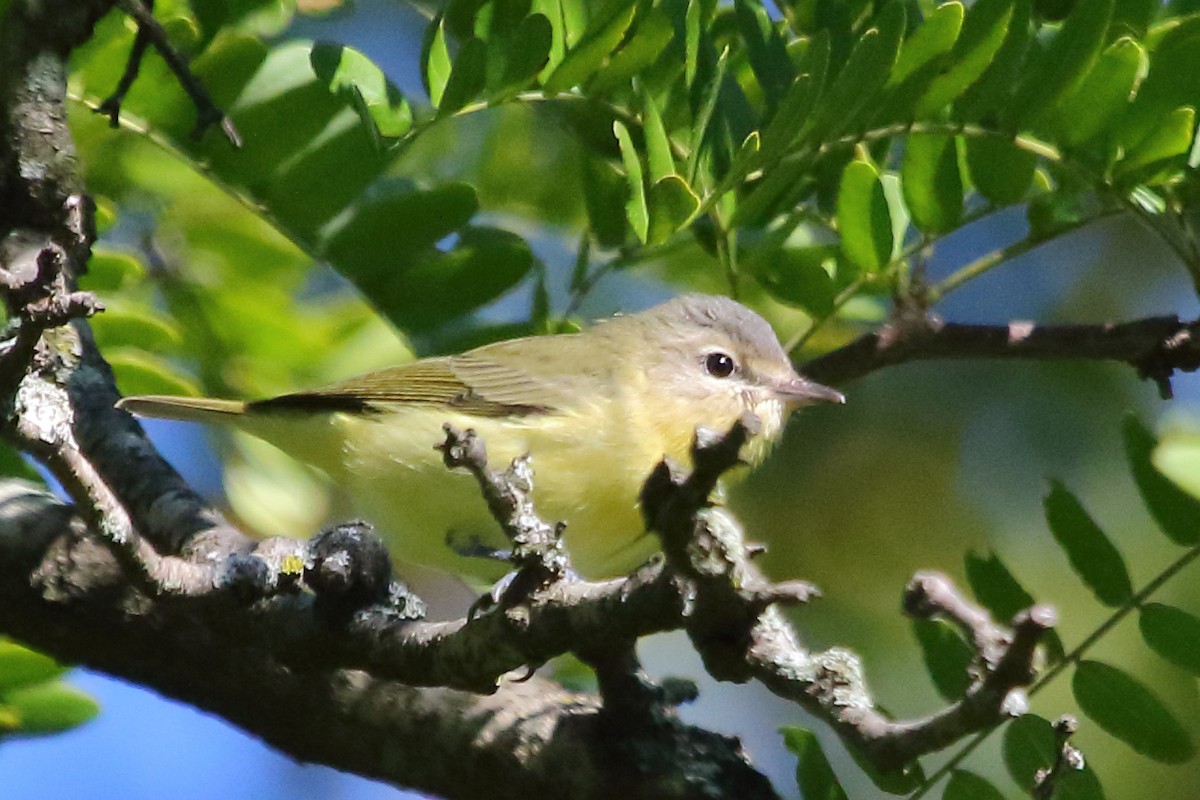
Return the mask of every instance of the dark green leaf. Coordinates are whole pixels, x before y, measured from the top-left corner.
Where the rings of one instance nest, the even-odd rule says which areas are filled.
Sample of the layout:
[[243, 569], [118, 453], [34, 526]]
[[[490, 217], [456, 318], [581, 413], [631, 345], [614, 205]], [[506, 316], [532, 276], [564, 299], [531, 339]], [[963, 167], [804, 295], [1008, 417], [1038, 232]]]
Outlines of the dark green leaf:
[[1032, 13], [1030, 0], [1010, 0], [1011, 12], [1006, 24], [1007, 28], [999, 47], [991, 57], [984, 70], [965, 90], [961, 91], [954, 103], [954, 117], [963, 120], [978, 120], [993, 125], [1009, 103], [1027, 65], [1027, 56], [1034, 39], [1031, 17]]
[[904, 6], [899, 3], [888, 3], [878, 17], [878, 24], [867, 30], [855, 44], [849, 58], [816, 108], [802, 136], [805, 143], [825, 141], [852, 130], [859, 124], [864, 113], [871, 109], [879, 90], [885, 86], [895, 65], [906, 20]]
[[12, 478], [19, 478], [39, 485], [43, 483], [43, 479], [21, 455], [19, 451], [7, 444], [0, 442], [0, 475]]
[[1181, 609], [1161, 604], [1150, 603], [1142, 607], [1139, 613], [1139, 629], [1148, 646], [1162, 657], [1193, 674], [1200, 675], [1200, 618]]
[[558, 67], [545, 81], [545, 92], [550, 95], [557, 94], [583, 82], [596, 72], [602, 63], [613, 51], [621, 41], [633, 21], [638, 6], [632, 3], [612, 3], [608, 16], [594, 25], [589, 24], [587, 33], [576, 45], [569, 50]]
[[438, 105], [438, 116], [446, 116], [454, 113], [471, 101], [483, 90], [486, 81], [487, 47], [485, 42], [477, 38], [471, 38], [463, 42], [453, 60], [453, 66]]
[[[964, 567], [968, 583], [975, 598], [991, 615], [994, 620], [1004, 624], [1011, 622], [1017, 613], [1032, 606], [1035, 600], [1016, 579], [995, 553], [980, 554], [970, 550], [964, 557]], [[1065, 651], [1056, 631], [1050, 630], [1043, 638], [1047, 658], [1052, 662], [1061, 660]]]
[[1005, 40], [1009, 25], [1013, 18], [1013, 0], [977, 0], [966, 14], [962, 28], [948, 59], [949, 68], [933, 81], [916, 107], [915, 116], [922, 117], [932, 114], [957, 98], [982, 75]]
[[656, 244], [665, 241], [691, 220], [692, 216], [700, 208], [700, 199], [679, 175], [667, 175], [653, 184], [646, 196], [648, 219], [647, 243]]
[[770, 107], [774, 107], [782, 96], [794, 77], [794, 69], [783, 42], [762, 5], [754, 0], [734, 0], [735, 16], [744, 42], [751, 67], [762, 89]]
[[376, 65], [362, 53], [350, 47], [330, 42], [317, 42], [311, 48], [310, 61], [314, 72], [330, 91], [348, 98], [364, 123], [384, 138], [400, 138], [411, 129], [413, 119], [410, 107], [397, 88]]
[[1056, 757], [1056, 745], [1053, 725], [1047, 720], [1035, 714], [1027, 713], [1009, 723], [1004, 731], [1002, 747], [1003, 760], [1011, 779], [1027, 792], [1033, 788], [1038, 770], [1051, 769]]
[[1032, 182], [1037, 161], [1035, 155], [1017, 147], [1011, 142], [991, 137], [975, 137], [965, 140], [966, 160], [971, 180], [980, 194], [997, 206], [1015, 203], [1024, 198]]
[[543, 14], [534, 14], [523, 19], [511, 36], [505, 39], [502, 45], [504, 52], [503, 69], [499, 79], [490, 90], [490, 97], [494, 100], [502, 99], [529, 86], [535, 77], [548, 63], [553, 42], [553, 31], [550, 21]]
[[838, 781], [814, 734], [805, 729], [794, 726], [786, 726], [781, 730], [787, 749], [797, 756], [796, 780], [802, 796], [807, 800], [846, 800], [846, 795]]
[[1121, 606], [1132, 597], [1132, 585], [1123, 559], [1113, 544], [1085, 510], [1075, 496], [1055, 480], [1044, 500], [1045, 514], [1052, 534], [1067, 555], [1074, 570], [1101, 603], [1114, 607]]
[[962, 213], [963, 188], [958, 159], [957, 137], [937, 134], [912, 134], [906, 140], [901, 176], [904, 198], [913, 221], [920, 230], [928, 234], [937, 234], [949, 231], [957, 225]]
[[830, 245], [800, 248], [781, 248], [755, 255], [749, 265], [758, 280], [771, 296], [780, 302], [800, 308], [815, 317], [822, 317], [832, 312], [836, 291], [830, 269], [826, 267], [836, 261], [837, 247]]
[[375, 270], [392, 273], [394, 264], [403, 262], [414, 253], [424, 251], [465, 225], [477, 211], [478, 203], [474, 189], [465, 183], [448, 183], [429, 190], [418, 190], [408, 183], [396, 182], [379, 186], [336, 227], [327, 232], [320, 253], [339, 272], [350, 277]]
[[1132, 38], [1122, 37], [1106, 48], [1076, 91], [1064, 99], [1056, 111], [1057, 127], [1064, 143], [1072, 147], [1081, 145], [1109, 130], [1113, 122], [1129, 105], [1137, 84], [1147, 69], [1148, 59], [1145, 49]]
[[964, 770], [954, 770], [951, 774], [942, 796], [942, 800], [1004, 800], [1004, 795], [989, 782], [980, 776]]
[[854, 746], [848, 746], [847, 750], [857, 765], [878, 789], [889, 794], [900, 795], [909, 794], [925, 782], [924, 772], [919, 762], [915, 761], [909, 763], [897, 770], [882, 772], [871, 762]]
[[67, 669], [50, 657], [6, 639], [0, 639], [0, 695], [16, 688], [42, 683], [55, 679], [64, 673]]
[[660, 60], [671, 45], [675, 32], [669, 16], [660, 8], [652, 8], [649, 12], [638, 17], [633, 31], [619, 48], [588, 83], [588, 93], [602, 94], [611, 91], [620, 91], [634, 79], [649, 84], [655, 84], [655, 76], [650, 69], [651, 65]]
[[1160, 529], [1176, 544], [1189, 546], [1200, 542], [1200, 502], [1182, 490], [1160, 472], [1150, 460], [1157, 443], [1153, 435], [1135, 415], [1128, 415], [1124, 421], [1123, 436], [1126, 456], [1130, 469], [1143, 501]]
[[391, 271], [351, 277], [376, 306], [396, 325], [405, 330], [427, 330], [481, 307], [508, 291], [527, 275], [535, 262], [528, 244], [517, 235], [498, 229], [482, 227], [469, 227], [462, 230], [457, 244], [447, 252], [433, 251]]
[[1006, 116], [1013, 125], [1027, 125], [1036, 123], [1040, 117], [1078, 87], [1096, 60], [1105, 42], [1105, 36], [1112, 14], [1114, 0], [1079, 0], [1078, 4], [1054, 37], [1027, 71]]
[[837, 197], [837, 215], [842, 251], [848, 261], [868, 271], [876, 271], [889, 262], [893, 247], [893, 234], [890, 213], [878, 171], [874, 165], [866, 161], [854, 160], [845, 169]]
[[634, 232], [643, 243], [647, 241], [649, 224], [649, 214], [642, 168], [639, 153], [634, 145], [627, 129], [621, 121], [613, 121], [613, 131], [617, 139], [626, 173], [629, 194], [626, 204], [626, 216]]
[[603, 160], [585, 154], [583, 164], [583, 176], [584, 198], [591, 232], [600, 246], [607, 248], [617, 247], [624, 243], [628, 227], [624, 204], [628, 194], [627, 184], [623, 176]]
[[1083, 661], [1077, 666], [1071, 683], [1075, 698], [1083, 712], [1109, 733], [1128, 744], [1141, 754], [1160, 762], [1174, 764], [1186, 762], [1195, 755], [1195, 748], [1187, 732], [1159, 699], [1145, 685], [1126, 673], [1110, 665], [1094, 661]]
[[95, 700], [80, 690], [58, 681], [15, 689], [0, 696], [0, 706], [6, 706], [8, 710], [14, 713], [19, 723], [19, 731], [23, 734], [41, 734], [58, 732], [79, 726], [95, 717], [99, 712], [99, 707]]
[[952, 702], [962, 698], [970, 684], [968, 669], [974, 657], [972, 648], [953, 625], [943, 620], [913, 619], [912, 624], [928, 672], [939, 694], [945, 699]]

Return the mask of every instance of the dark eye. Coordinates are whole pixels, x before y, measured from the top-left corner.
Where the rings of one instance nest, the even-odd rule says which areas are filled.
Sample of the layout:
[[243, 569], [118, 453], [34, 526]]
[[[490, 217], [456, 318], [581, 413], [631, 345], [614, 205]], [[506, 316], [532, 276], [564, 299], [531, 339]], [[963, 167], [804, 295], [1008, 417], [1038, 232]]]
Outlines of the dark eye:
[[730, 376], [736, 370], [736, 365], [732, 357], [725, 353], [721, 352], [714, 352], [709, 354], [705, 357], [704, 366], [707, 373], [718, 378], [725, 378]]

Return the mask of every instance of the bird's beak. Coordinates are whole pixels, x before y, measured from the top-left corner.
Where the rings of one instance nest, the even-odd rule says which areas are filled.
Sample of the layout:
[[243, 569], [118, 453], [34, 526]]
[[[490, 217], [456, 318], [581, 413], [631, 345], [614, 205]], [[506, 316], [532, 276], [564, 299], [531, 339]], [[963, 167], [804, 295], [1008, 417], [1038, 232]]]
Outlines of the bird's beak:
[[776, 396], [785, 403], [797, 405], [806, 405], [818, 402], [831, 402], [839, 404], [845, 404], [845, 396], [840, 392], [834, 389], [799, 376], [782, 380], [773, 387]]

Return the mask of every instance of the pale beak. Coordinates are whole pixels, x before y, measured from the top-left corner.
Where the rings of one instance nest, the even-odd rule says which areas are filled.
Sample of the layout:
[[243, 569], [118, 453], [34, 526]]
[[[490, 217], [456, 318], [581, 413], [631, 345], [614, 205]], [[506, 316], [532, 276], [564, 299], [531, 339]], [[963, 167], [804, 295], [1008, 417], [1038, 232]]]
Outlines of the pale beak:
[[840, 392], [834, 389], [799, 376], [778, 382], [772, 388], [778, 398], [786, 403], [798, 405], [805, 405], [820, 402], [845, 403], [845, 396]]

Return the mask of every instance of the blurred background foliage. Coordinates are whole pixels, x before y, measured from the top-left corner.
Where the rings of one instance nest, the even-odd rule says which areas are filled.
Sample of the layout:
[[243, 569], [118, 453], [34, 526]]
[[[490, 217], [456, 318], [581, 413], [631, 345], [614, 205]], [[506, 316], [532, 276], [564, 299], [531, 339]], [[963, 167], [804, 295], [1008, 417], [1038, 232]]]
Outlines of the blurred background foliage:
[[[770, 318], [799, 364], [873, 328], [898, 306], [969, 322], [1095, 322], [1197, 312], [1200, 259], [1195, 109], [1200, 107], [1200, 4], [1192, 0], [796, 0], [781, 5], [748, 0], [453, 0], [449, 1], [157, 0], [154, 13], [245, 141], [237, 150], [215, 129], [194, 140], [195, 108], [157, 55], [147, 56], [113, 131], [95, 110], [117, 84], [137, 27], [113, 12], [72, 60], [72, 119], [88, 186], [100, 203], [103, 236], [84, 281], [108, 306], [92, 325], [123, 390], [256, 397], [317, 385], [386, 364], [520, 334], [565, 331], [593, 317], [647, 306], [685, 288], [735, 295]], [[900, 589], [917, 569], [943, 569], [1002, 616], [1020, 607], [1022, 591], [1061, 610], [1061, 647], [1069, 652], [1115, 612], [1142, 606], [1033, 699], [1036, 714], [1084, 716], [1077, 739], [1093, 772], [1060, 788], [1059, 797], [1193, 797], [1200, 775], [1191, 744], [1197, 735], [1196, 582], [1185, 571], [1145, 604], [1135, 593], [1196, 544], [1189, 497], [1161, 478], [1153, 462], [1192, 494], [1200, 494], [1200, 427], [1191, 418], [1196, 388], [1183, 376], [1169, 406], [1126, 367], [1099, 364], [942, 362], [889, 369], [849, 386], [846, 408], [811, 410], [793, 422], [779, 453], [735, 491], [734, 504], [753, 538], [768, 542], [767, 571], [818, 582], [826, 597], [794, 618], [811, 647], [843, 645], [862, 653], [879, 701], [900, 717], [925, 714], [961, 689], [960, 640], [937, 626], [915, 630], [899, 614]], [[177, 768], [156, 730], [215, 724], [84, 675], [81, 683], [113, 701], [97, 723], [54, 742], [0, 746], [0, 780], [28, 793], [89, 796], [97, 785], [130, 797], [199, 791], [201, 767], [280, 776], [255, 795], [366, 796], [390, 792], [360, 781], [304, 773], [234, 735], [203, 728], [207, 751]], [[237, 439], [212, 440], [225, 466], [220, 472], [197, 431], [181, 425], [151, 428], [181, 470], [259, 532], [301, 535], [350, 514], [321, 482], [265, 447]], [[700, 677], [703, 693], [690, 718], [741, 735], [783, 794], [797, 795], [796, 757], [810, 797], [823, 786], [811, 736], [798, 729], [805, 716], [754, 688], [714, 685], [679, 638], [661, 637], [642, 648], [651, 671]], [[1031, 716], [990, 739], [932, 796], [1021, 797], [1047, 754], [1048, 722]], [[850, 798], [881, 793], [820, 724], [811, 726]], [[460, 614], [467, 593], [428, 575], [420, 586], [449, 614]], [[39, 758], [74, 761], [82, 751], [87, 783], [29, 768]], [[0, 663], [0, 731], [12, 705]], [[121, 739], [126, 757], [103, 757]]]

